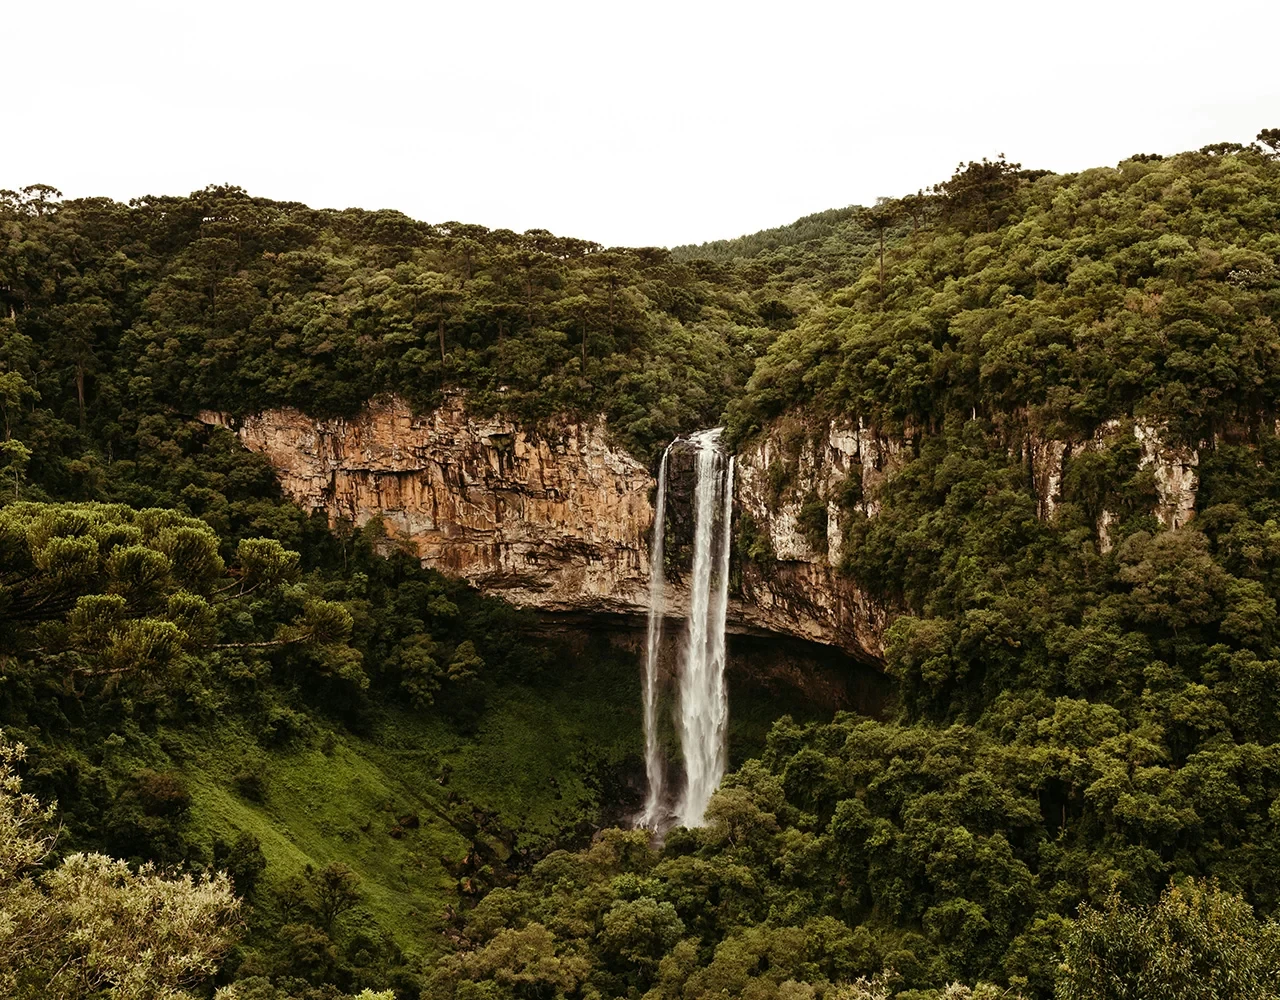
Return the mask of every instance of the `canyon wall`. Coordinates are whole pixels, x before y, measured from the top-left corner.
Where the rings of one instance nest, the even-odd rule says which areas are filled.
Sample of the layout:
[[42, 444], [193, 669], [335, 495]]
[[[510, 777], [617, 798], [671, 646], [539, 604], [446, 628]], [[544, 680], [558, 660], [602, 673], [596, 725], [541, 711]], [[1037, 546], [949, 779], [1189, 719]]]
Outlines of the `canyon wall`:
[[305, 509], [324, 512], [333, 524], [342, 519], [360, 526], [380, 516], [390, 538], [407, 546], [428, 566], [467, 580], [514, 603], [554, 611], [634, 612], [647, 602], [647, 534], [652, 517], [649, 494], [653, 482], [646, 469], [626, 454], [608, 447], [602, 424], [561, 423], [542, 433], [524, 430], [505, 420], [468, 415], [459, 396], [432, 412], [415, 416], [400, 400], [372, 404], [355, 419], [315, 420], [293, 409], [276, 410], [238, 420], [217, 413], [203, 413], [200, 419], [232, 428], [249, 449], [263, 454], [275, 469], [285, 493]]
[[[1123, 443], [1124, 438], [1131, 433], [1138, 450], [1137, 462], [1139, 470], [1150, 469], [1155, 492], [1154, 515], [1165, 528], [1173, 530], [1184, 526], [1194, 515], [1198, 484], [1199, 449], [1169, 444], [1160, 427], [1140, 420], [1122, 420], [1112, 419], [1102, 423], [1093, 436], [1087, 440], [1072, 442], [1028, 436], [1024, 443], [1024, 454], [1030, 469], [1032, 490], [1036, 494], [1039, 517], [1051, 517], [1059, 501], [1066, 468], [1073, 454], [1102, 451]], [[1111, 528], [1115, 521], [1114, 513], [1103, 509], [1097, 528], [1100, 547], [1106, 552], [1112, 545]]]
[[[604, 424], [560, 421], [535, 430], [469, 413], [458, 395], [433, 412], [416, 415], [400, 400], [373, 403], [355, 419], [315, 420], [296, 410], [277, 410], [239, 419], [213, 412], [201, 413], [201, 420], [233, 429], [247, 448], [263, 454], [275, 469], [286, 494], [305, 509], [359, 525], [380, 516], [390, 539], [409, 548], [425, 564], [519, 605], [557, 614], [646, 615], [648, 602], [649, 552], [655, 482], [646, 467], [608, 442]], [[798, 558], [794, 563], [778, 563], [776, 573], [746, 572], [729, 609], [729, 630], [746, 635], [783, 635], [835, 647], [863, 660], [878, 660], [884, 616], [847, 581], [836, 577], [823, 559]], [[754, 493], [763, 477], [751, 464], [760, 457], [741, 456], [738, 503], [761, 507]], [[668, 611], [674, 617], [684, 616], [688, 598], [678, 570], [668, 586]]]
[[878, 435], [860, 424], [810, 423], [794, 415], [777, 420], [738, 454], [738, 543], [759, 552], [755, 559], [742, 552], [742, 601], [753, 608], [753, 618], [768, 630], [824, 642], [806, 623], [831, 621], [859, 649], [879, 658], [883, 653], [883, 638], [890, 612], [867, 596], [846, 576], [835, 572], [841, 561], [846, 525], [855, 510], [873, 517], [879, 509], [878, 488], [911, 454], [903, 439]]
[[[655, 483], [647, 468], [609, 442], [604, 422], [557, 421], [535, 429], [467, 412], [461, 395], [452, 395], [434, 412], [417, 414], [396, 398], [372, 404], [354, 419], [315, 420], [296, 410], [276, 410], [240, 419], [206, 411], [200, 419], [227, 427], [272, 464], [286, 493], [303, 508], [360, 526], [379, 516], [392, 543], [405, 545], [421, 562], [516, 604], [558, 615], [646, 615]], [[728, 616], [731, 633], [787, 637], [828, 646], [873, 664], [881, 659], [889, 612], [837, 571], [849, 517], [876, 516], [880, 486], [912, 456], [912, 433], [888, 437], [857, 423], [815, 423], [792, 415], [775, 421], [737, 454], [735, 537], [739, 559]], [[1194, 511], [1197, 453], [1164, 447], [1156, 427], [1111, 421], [1087, 442], [1025, 439], [1018, 444], [1042, 518], [1051, 516], [1059, 499], [1064, 469], [1073, 451], [1103, 448], [1131, 428], [1140, 448], [1139, 466], [1152, 466], [1159, 499], [1155, 512], [1170, 529], [1182, 526]], [[667, 606], [672, 617], [683, 617], [688, 600], [677, 557], [669, 565]], [[680, 494], [681, 462], [673, 450], [669, 489]], [[1104, 510], [1098, 527], [1105, 548], [1109, 517]]]

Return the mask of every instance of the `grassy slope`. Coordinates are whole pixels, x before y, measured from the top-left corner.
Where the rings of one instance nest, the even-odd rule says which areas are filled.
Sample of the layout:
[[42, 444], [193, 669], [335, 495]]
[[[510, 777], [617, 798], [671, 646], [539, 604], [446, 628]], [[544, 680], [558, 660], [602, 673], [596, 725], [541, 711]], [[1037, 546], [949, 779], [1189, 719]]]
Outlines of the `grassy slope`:
[[[633, 655], [595, 643], [566, 672], [544, 687], [507, 686], [494, 689], [473, 728], [462, 731], [435, 709], [422, 712], [380, 707], [362, 734], [318, 724], [315, 734], [284, 749], [262, 749], [234, 718], [215, 731], [187, 734], [177, 760], [193, 797], [191, 825], [211, 854], [214, 837], [230, 841], [243, 831], [256, 835], [269, 865], [263, 879], [278, 890], [310, 864], [318, 868], [338, 860], [361, 876], [365, 926], [376, 925], [406, 953], [432, 954], [438, 951], [445, 908], [463, 898], [458, 869], [477, 840], [505, 859], [512, 848], [542, 852], [554, 846], [574, 846], [593, 824], [619, 820], [618, 805], [643, 773], [640, 668]], [[810, 718], [830, 713], [786, 693], [738, 684], [732, 695], [730, 754], [735, 763], [760, 751], [771, 723], [785, 711]], [[248, 760], [257, 760], [266, 776], [266, 794], [259, 804], [238, 793], [232, 778]], [[474, 820], [486, 812], [494, 818], [477, 834]], [[418, 826], [397, 821], [415, 814]]]
[[[632, 659], [605, 657], [546, 688], [508, 687], [494, 691], [473, 733], [460, 732], [438, 713], [379, 709], [366, 736], [330, 729], [287, 749], [262, 751], [233, 719], [219, 730], [188, 737], [180, 766], [193, 795], [192, 822], [210, 851], [214, 837], [230, 840], [241, 831], [256, 835], [269, 865], [263, 878], [279, 887], [310, 865], [342, 861], [361, 875], [368, 916], [406, 952], [433, 952], [446, 905], [459, 900], [459, 879], [446, 865], [462, 863], [471, 848], [476, 814], [493, 813], [494, 819], [478, 837], [502, 857], [511, 846], [542, 850], [602, 818], [602, 802], [614, 789], [601, 794], [601, 777], [638, 767], [642, 745], [638, 668]], [[257, 804], [238, 793], [231, 779], [250, 757], [262, 761], [267, 776], [265, 800]], [[419, 826], [397, 822], [416, 814]], [[509, 831], [505, 845], [494, 832]]]

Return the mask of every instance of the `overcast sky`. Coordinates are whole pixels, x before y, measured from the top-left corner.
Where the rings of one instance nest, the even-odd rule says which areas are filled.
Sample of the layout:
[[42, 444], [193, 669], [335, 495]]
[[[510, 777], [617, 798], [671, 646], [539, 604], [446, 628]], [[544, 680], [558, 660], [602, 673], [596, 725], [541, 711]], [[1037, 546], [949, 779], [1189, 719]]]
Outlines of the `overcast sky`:
[[1262, 127], [1280, 127], [1280, 0], [1008, 2], [684, 2], [608, 0], [299, 3], [4, 0], [0, 79], [9, 109], [0, 139], [0, 188], [50, 182], [68, 196], [184, 194], [211, 183], [234, 182], [254, 194], [324, 207], [394, 208], [428, 221], [456, 220], [521, 230], [538, 227], [614, 245], [670, 245], [736, 236], [823, 209], [908, 193], [947, 177], [958, 161], [1003, 153], [1027, 166], [1066, 171], [1113, 163], [1135, 152], [1173, 152], [1215, 141], [1250, 141]]

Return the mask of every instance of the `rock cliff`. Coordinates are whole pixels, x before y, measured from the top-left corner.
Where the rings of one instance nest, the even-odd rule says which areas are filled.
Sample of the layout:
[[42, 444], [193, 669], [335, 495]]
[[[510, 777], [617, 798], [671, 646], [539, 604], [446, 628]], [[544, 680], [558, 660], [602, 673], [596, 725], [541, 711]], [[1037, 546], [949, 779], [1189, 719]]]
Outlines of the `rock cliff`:
[[[285, 492], [304, 508], [359, 526], [380, 516], [391, 539], [409, 547], [425, 564], [523, 606], [555, 614], [643, 616], [647, 612], [650, 540], [655, 482], [648, 469], [609, 442], [603, 422], [558, 421], [536, 430], [469, 413], [457, 395], [434, 411], [416, 415], [399, 399], [374, 403], [354, 419], [315, 420], [296, 410], [276, 410], [240, 419], [207, 411], [200, 419], [233, 429], [247, 447], [264, 455], [276, 470]], [[797, 415], [780, 418], [737, 455], [735, 534], [739, 569], [731, 594], [729, 629], [742, 635], [785, 636], [836, 648], [866, 662], [880, 661], [889, 613], [838, 572], [847, 522], [856, 512], [875, 517], [881, 485], [912, 455], [912, 433], [888, 437], [858, 423], [815, 423]], [[1110, 420], [1091, 441], [1071, 442], [1026, 438], [1011, 449], [1025, 460], [1041, 518], [1052, 516], [1071, 453], [1106, 447], [1131, 432], [1140, 449], [1139, 466], [1152, 466], [1159, 499], [1155, 512], [1170, 529], [1181, 526], [1194, 513], [1197, 452], [1164, 447], [1156, 427]], [[679, 566], [669, 566], [667, 605], [672, 616], [682, 616], [687, 600]], [[668, 489], [681, 491], [682, 464], [673, 456]], [[1098, 535], [1105, 549], [1109, 515], [1103, 510]]]
[[358, 526], [380, 516], [390, 537], [406, 544], [430, 567], [468, 580], [519, 605], [562, 611], [630, 612], [644, 603], [647, 592], [647, 534], [652, 516], [649, 494], [653, 481], [644, 466], [606, 443], [603, 427], [562, 422], [544, 433], [526, 431], [505, 420], [478, 418], [466, 412], [459, 397], [452, 397], [436, 411], [418, 416], [397, 400], [372, 405], [355, 419], [315, 420], [296, 410], [276, 410], [238, 420], [207, 412], [200, 419], [232, 428], [249, 449], [263, 454], [275, 469], [285, 492], [303, 507]]
[[[278, 410], [240, 419], [206, 411], [200, 419], [233, 429], [248, 448], [264, 455], [276, 470], [285, 492], [304, 508], [359, 525], [380, 516], [390, 537], [410, 547], [424, 563], [519, 605], [554, 613], [643, 615], [647, 613], [650, 539], [655, 481], [644, 465], [609, 444], [602, 421], [590, 424], [561, 421], [533, 431], [501, 418], [476, 417], [455, 395], [434, 412], [416, 415], [398, 399], [373, 404], [354, 419], [315, 420], [295, 410]], [[787, 521], [781, 518], [774, 528], [780, 550], [801, 557], [777, 564], [769, 574], [748, 567], [729, 610], [730, 631], [758, 635], [784, 635], [836, 647], [863, 660], [879, 659], [883, 617], [856, 589], [830, 571], [824, 559], [804, 559], [800, 542], [787, 542]], [[738, 504], [758, 511], [766, 501], [755, 494], [766, 481], [767, 450], [739, 457]], [[669, 613], [679, 617], [688, 598], [677, 573], [667, 592]]]
[[879, 658], [883, 652], [883, 637], [890, 613], [838, 572], [847, 521], [856, 509], [872, 517], [878, 510], [878, 488], [910, 453], [903, 441], [874, 433], [861, 424], [813, 424], [796, 417], [784, 417], [746, 446], [738, 456], [737, 506], [739, 513], [739, 542], [751, 540], [761, 557], [742, 559], [741, 599], [761, 628], [823, 642], [823, 629], [842, 636], [841, 646]]

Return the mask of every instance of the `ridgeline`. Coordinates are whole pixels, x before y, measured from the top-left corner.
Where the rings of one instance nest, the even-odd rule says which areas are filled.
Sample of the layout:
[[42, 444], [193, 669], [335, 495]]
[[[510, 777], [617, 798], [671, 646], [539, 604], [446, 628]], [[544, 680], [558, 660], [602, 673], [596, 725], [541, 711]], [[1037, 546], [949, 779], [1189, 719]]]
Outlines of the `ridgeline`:
[[[0, 752], [0, 775], [58, 809], [49, 869], [86, 850], [196, 878], [227, 872], [221, 942], [172, 984], [231, 1000], [319, 1000], [371, 990], [451, 1000], [952, 997], [1102, 998], [1220, 980], [1220, 997], [1276, 997], [1280, 978], [1280, 585], [1280, 133], [1267, 129], [1254, 146], [1228, 144], [1061, 175], [998, 160], [964, 165], [932, 191], [698, 247], [631, 249], [378, 212], [317, 210], [218, 186], [181, 197], [64, 200], [46, 185], [0, 195], [0, 730], [28, 753]], [[674, 829], [658, 847], [641, 831], [604, 830], [640, 805], [640, 664], [607, 636], [553, 635], [525, 613], [421, 567], [373, 522], [333, 525], [288, 503], [265, 460], [195, 417], [204, 408], [241, 416], [288, 405], [315, 417], [348, 416], [392, 393], [426, 412], [449, 390], [464, 390], [468, 407], [529, 423], [605, 413], [613, 440], [650, 464], [673, 436], [720, 424], [739, 446], [778, 423], [860, 425], [903, 441], [901, 465], [845, 525], [840, 570], [892, 613], [883, 666], [895, 698], [885, 719], [756, 701], [736, 707], [730, 771], [699, 829]], [[34, 933], [0, 957], [0, 983], [13, 997], [114, 995], [59, 979], [82, 944]], [[0, 911], [65, 890], [26, 877], [33, 809], [8, 781], [0, 821]], [[1144, 429], [1195, 457], [1194, 518], [1173, 529], [1153, 513], [1161, 488], [1142, 444]], [[1051, 505], [1036, 484], [1029, 441], [1064, 441]], [[740, 524], [733, 559], [777, 564]], [[852, 476], [830, 502], [856, 508], [864, 489]], [[796, 457], [781, 456], [775, 486], [786, 497]], [[1139, 992], [1106, 992], [1112, 972]]]

